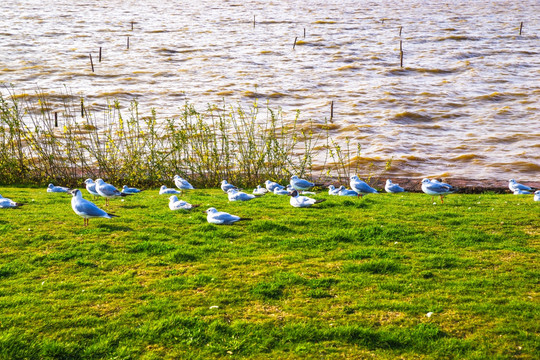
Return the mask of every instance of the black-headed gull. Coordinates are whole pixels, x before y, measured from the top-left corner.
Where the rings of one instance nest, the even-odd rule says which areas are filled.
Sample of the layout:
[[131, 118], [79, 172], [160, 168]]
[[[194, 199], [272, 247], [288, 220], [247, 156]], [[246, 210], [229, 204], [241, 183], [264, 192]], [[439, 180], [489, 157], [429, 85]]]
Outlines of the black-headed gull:
[[290, 201], [290, 205], [294, 207], [304, 208], [305, 207], [309, 207], [315, 204], [320, 203], [326, 200], [327, 199], [315, 199], [304, 196], [299, 195], [298, 191], [297, 190], [293, 190], [288, 193], [289, 196], [291, 196]]
[[388, 193], [397, 193], [404, 192], [404, 189], [397, 184], [393, 183], [391, 179], [387, 179], [386, 182], [385, 187], [385, 191]]
[[89, 219], [99, 217], [106, 218], [119, 217], [116, 215], [110, 214], [99, 208], [93, 203], [83, 198], [80, 190], [76, 189], [73, 189], [68, 192], [73, 196], [71, 202], [73, 211], [84, 219], [84, 226], [88, 226]]
[[182, 209], [186, 210], [190, 210], [193, 208], [199, 207], [200, 205], [201, 204], [195, 205], [193, 205], [186, 202], [186, 201], [181, 200], [180, 201], [176, 195], [173, 195], [169, 197], [169, 206], [170, 210], [174, 210], [173, 211]]
[[534, 196], [534, 201], [540, 201], [540, 190], [536, 190], [538, 191], [535, 191]]
[[359, 196], [363, 196], [364, 194], [373, 193], [378, 193], [376, 189], [373, 188], [363, 181], [359, 179], [357, 175], [352, 175], [350, 178], [350, 188], [359, 194]]
[[227, 180], [222, 180], [221, 185], [221, 189], [226, 193], [231, 189], [238, 189], [235, 185], [228, 183]]
[[184, 190], [191, 190], [195, 188], [189, 183], [189, 182], [178, 175], [175, 175], [174, 178], [174, 182], [177, 187], [177, 188], [181, 190], [181, 192], [182, 194]]
[[270, 180], [266, 180], [265, 182], [265, 186], [268, 191], [273, 193], [276, 188], [281, 189], [285, 189], [285, 186], [279, 184]]
[[168, 188], [164, 185], [163, 184], [160, 188], [159, 193], [160, 195], [165, 194], [181, 194], [181, 192], [177, 190], [172, 188]]
[[441, 199], [441, 204], [443, 201], [444, 195], [449, 194], [455, 192], [455, 189], [451, 185], [443, 183], [436, 181], [432, 181], [426, 178], [422, 180], [422, 191], [427, 194], [432, 196], [432, 202], [434, 196], [439, 195]]
[[329, 185], [328, 188], [329, 189], [328, 194], [331, 195], [338, 195], [339, 189], [336, 189], [334, 185]]
[[128, 195], [133, 195], [131, 194], [123, 193], [121, 192], [112, 185], [108, 183], [101, 179], [97, 179], [95, 183], [96, 185], [95, 189], [98, 194], [106, 199], [106, 206], [110, 205], [109, 204], [109, 200], [110, 198], [119, 197], [124, 197]]
[[49, 184], [47, 188], [47, 192], [56, 193], [67, 193], [69, 190], [69, 188], [60, 186], [56, 186], [51, 183], [52, 184]]
[[123, 193], [132, 194], [140, 193], [142, 190], [135, 188], [131, 188], [126, 185], [123, 185], [122, 191]]
[[248, 201], [253, 199], [260, 196], [258, 196], [239, 191], [234, 188], [232, 188], [227, 191], [227, 193], [229, 201]]
[[341, 196], [358, 196], [358, 193], [355, 191], [350, 189], [346, 189], [345, 186], [341, 185], [337, 190], [338, 190], [338, 195]]
[[238, 221], [247, 220], [253, 220], [249, 218], [242, 218], [238, 216], [223, 212], [219, 212], [217, 209], [213, 207], [206, 210], [205, 212], [207, 215], [207, 221], [210, 223], [220, 225], [227, 225], [232, 224]]
[[100, 196], [97, 192], [95, 188], [96, 186], [95, 182], [90, 178], [87, 178], [84, 183], [86, 188], [89, 193], [95, 197], [99, 197]]
[[5, 198], [1, 195], [0, 196], [0, 208], [16, 208], [22, 206], [23, 204], [12, 201], [11, 199]]
[[253, 192], [254, 195], [263, 195], [269, 192], [268, 191], [266, 188], [262, 187], [259, 185], [256, 186], [258, 187], [254, 189]]
[[515, 192], [517, 190], [529, 191], [533, 191], [535, 189], [530, 187], [516, 182], [516, 180], [512, 179], [510, 180], [509, 181], [509, 189], [513, 192]]

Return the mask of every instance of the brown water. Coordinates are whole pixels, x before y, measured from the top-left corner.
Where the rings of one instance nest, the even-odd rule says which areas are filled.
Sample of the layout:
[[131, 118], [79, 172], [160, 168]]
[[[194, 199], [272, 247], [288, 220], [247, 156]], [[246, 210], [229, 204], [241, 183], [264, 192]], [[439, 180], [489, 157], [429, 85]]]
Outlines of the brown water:
[[[538, 179], [540, 172], [540, 1], [319, 1], [122, 1], [118, 0], [88, 1], [11, 1], [0, 2], [0, 81], [13, 84], [16, 91], [33, 93], [38, 88], [49, 94], [74, 93], [99, 105], [116, 98], [126, 104], [136, 98], [143, 109], [156, 108], [160, 117], [175, 116], [187, 100], [203, 111], [209, 103], [249, 104], [257, 99], [273, 108], [282, 108], [286, 119], [293, 119], [298, 108], [301, 121], [323, 122], [330, 117], [330, 101], [334, 102], [334, 123], [339, 126], [330, 134], [341, 142], [350, 137], [351, 147], [361, 144], [365, 162], [394, 158], [392, 174], [396, 176], [454, 176], [458, 177]], [[404, 63], [400, 68], [400, 40], [403, 41]], [[95, 72], [91, 73], [89, 53], [93, 56]], [[100, 46], [102, 50], [102, 62], [98, 61]]]

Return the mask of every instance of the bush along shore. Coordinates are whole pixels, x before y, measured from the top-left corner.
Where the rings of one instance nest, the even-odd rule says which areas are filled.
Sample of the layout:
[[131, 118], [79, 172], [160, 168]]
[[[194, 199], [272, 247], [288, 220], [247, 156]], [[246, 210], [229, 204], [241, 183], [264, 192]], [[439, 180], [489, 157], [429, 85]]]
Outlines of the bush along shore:
[[[8, 88], [9, 96], [0, 96], [0, 184], [30, 184], [41, 185], [54, 181], [73, 187], [88, 177], [105, 179], [113, 183], [120, 181], [141, 186], [157, 186], [172, 179], [175, 174], [188, 178], [198, 187], [216, 187], [224, 178], [241, 186], [252, 186], [262, 183], [269, 178], [280, 181], [288, 180], [291, 175], [325, 177], [331, 174], [343, 181], [359, 170], [360, 145], [351, 145], [347, 139], [345, 146], [341, 146], [329, 134], [337, 125], [300, 122], [298, 112], [294, 119], [285, 120], [280, 110], [275, 111], [267, 107], [261, 112], [256, 102], [246, 110], [240, 106], [211, 105], [203, 112], [198, 112], [192, 104], [184, 104], [181, 114], [173, 118], [159, 119], [154, 109], [149, 116], [140, 116], [137, 102], [133, 101], [126, 108], [116, 101], [95, 112], [85, 104], [85, 100], [68, 95], [59, 96], [63, 103], [62, 109], [53, 109], [47, 97], [39, 93], [32, 96], [24, 94], [18, 95]], [[324, 164], [314, 167], [313, 157]], [[367, 171], [378, 171], [372, 165]]]

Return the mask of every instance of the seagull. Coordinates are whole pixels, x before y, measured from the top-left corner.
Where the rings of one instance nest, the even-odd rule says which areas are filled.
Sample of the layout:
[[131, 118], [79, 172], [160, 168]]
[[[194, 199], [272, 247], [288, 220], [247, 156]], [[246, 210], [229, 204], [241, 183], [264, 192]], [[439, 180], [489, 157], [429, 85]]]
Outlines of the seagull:
[[201, 205], [194, 205], [190, 204], [185, 201], [181, 200], [178, 199], [176, 195], [173, 195], [169, 197], [169, 208], [174, 211], [179, 209], [190, 210], [193, 208], [199, 207]]
[[265, 182], [265, 186], [268, 191], [270, 192], [274, 192], [275, 188], [284, 189], [285, 189], [285, 187], [277, 183], [270, 180], [266, 180]]
[[223, 212], [220, 212], [213, 207], [206, 210], [205, 212], [207, 215], [207, 221], [210, 223], [220, 225], [228, 225], [238, 221], [247, 220], [253, 220], [250, 218], [242, 218], [238, 216]]
[[432, 196], [432, 200], [433, 202], [433, 196], [439, 195], [441, 199], [441, 204], [443, 201], [444, 195], [455, 192], [455, 189], [450, 185], [446, 184], [436, 181], [431, 181], [426, 178], [422, 180], [422, 191], [427, 194]]
[[246, 201], [251, 200], [257, 197], [259, 196], [257, 196], [243, 192], [241, 192], [234, 188], [232, 188], [227, 191], [229, 201]]
[[222, 180], [221, 185], [221, 189], [226, 193], [227, 193], [229, 189], [237, 189], [238, 191], [238, 188], [232, 184], [228, 183], [227, 180]]
[[172, 188], [168, 188], [164, 185], [163, 184], [160, 188], [159, 194], [161, 195], [164, 194], [181, 194], [181, 192], [177, 190]]
[[315, 204], [320, 203], [326, 200], [327, 199], [313, 199], [305, 196], [301, 196], [299, 195], [297, 190], [292, 191], [287, 194], [292, 197], [290, 199], [290, 204], [294, 207], [298, 207], [302, 208], [305, 207], [309, 207]]
[[99, 197], [100, 196], [97, 192], [95, 188], [96, 186], [95, 182], [90, 178], [87, 178], [84, 183], [88, 192], [95, 197]]
[[126, 185], [124, 185], [122, 189], [122, 193], [133, 194], [141, 192], [142, 190], [135, 188], [131, 188]]
[[540, 201], [540, 190], [536, 190], [538, 191], [535, 191], [534, 196], [534, 201]]
[[516, 189], [515, 189], [513, 193], [515, 195], [529, 195], [533, 193], [531, 192], [526, 190]]
[[514, 191], [518, 190], [533, 191], [534, 189], [528, 186], [517, 183], [514, 179], [510, 179], [512, 180], [509, 180], [509, 188], [512, 192], [516, 192]]
[[184, 190], [190, 190], [195, 188], [186, 180], [182, 178], [178, 175], [175, 175], [174, 178], [174, 182], [178, 189], [180, 189], [180, 190], [182, 194]]
[[298, 176], [294, 175], [291, 178], [290, 183], [292, 187], [296, 190], [308, 190], [314, 186], [318, 185], [314, 183], [303, 179], [298, 178]]
[[[299, 194], [302, 195], [316, 195], [316, 193], [311, 191], [299, 191]], [[294, 190], [297, 190], [290, 184], [288, 184], [284, 190], [286, 190], [288, 196], [288, 193]]]
[[329, 189], [328, 194], [331, 195], [338, 195], [339, 189], [336, 189], [334, 185], [329, 185], [328, 188]]
[[357, 192], [353, 190], [347, 189], [343, 186], [339, 186], [341, 187], [337, 189], [339, 197], [340, 196], [358, 196], [358, 194]]
[[1, 195], [0, 196], [0, 208], [16, 208], [21, 206], [24, 204], [14, 202], [11, 199], [5, 198]]
[[264, 188], [259, 185], [256, 186], [258, 187], [254, 189], [253, 192], [254, 195], [263, 195], [269, 192], [268, 191], [266, 188]]
[[99, 208], [93, 203], [83, 198], [80, 190], [76, 189], [72, 189], [68, 192], [73, 196], [71, 202], [73, 211], [84, 219], [84, 227], [88, 226], [89, 220], [91, 218], [99, 217], [106, 218], [119, 217], [116, 215], [110, 214]]
[[394, 184], [391, 179], [387, 179], [386, 181], [385, 190], [388, 193], [397, 193], [404, 192], [404, 189], [397, 184]]
[[350, 178], [350, 185], [351, 189], [355, 191], [360, 195], [357, 196], [363, 196], [364, 194], [373, 193], [378, 193], [377, 190], [376, 190], [363, 181], [359, 179], [357, 175], [352, 175]]
[[284, 188], [276, 188], [278, 187], [274, 188], [273, 193], [276, 195], [288, 195], [289, 193], [289, 191]]
[[61, 192], [66, 193], [69, 191], [69, 188], [60, 186], [55, 186], [51, 183], [52, 184], [49, 184], [47, 188], [47, 192], [52, 192], [57, 193]]
[[106, 198], [106, 206], [108, 206], [109, 202], [109, 198], [120, 197], [124, 197], [128, 195], [132, 195], [133, 194], [123, 193], [121, 192], [112, 185], [105, 182], [101, 179], [97, 179], [95, 188], [96, 188], [96, 192], [101, 196]]

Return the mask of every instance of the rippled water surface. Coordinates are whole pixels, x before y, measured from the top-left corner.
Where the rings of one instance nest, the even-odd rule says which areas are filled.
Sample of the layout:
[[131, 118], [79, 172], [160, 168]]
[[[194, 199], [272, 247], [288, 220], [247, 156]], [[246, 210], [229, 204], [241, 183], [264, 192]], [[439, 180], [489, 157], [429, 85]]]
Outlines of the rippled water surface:
[[[334, 101], [334, 137], [360, 144], [366, 161], [394, 159], [393, 174], [401, 176], [455, 176], [459, 177], [537, 179], [540, 173], [540, 6], [539, 0], [511, 1], [241, 1], [71, 1], [62, 0], [20, 1], [13, 0], [0, 2], [0, 81], [13, 84], [16, 91], [33, 93], [38, 88], [49, 94], [71, 93], [82, 96], [97, 104], [105, 104], [107, 99], [138, 100], [143, 109], [155, 108], [161, 117], [174, 116], [187, 100], [203, 111], [208, 103], [222, 102], [248, 104], [257, 99], [273, 108], [282, 108], [286, 119], [293, 119], [298, 108], [301, 121], [323, 122], [330, 117], [330, 102]], [[90, 71], [89, 53], [93, 56], [95, 72]], [[400, 65], [400, 39], [403, 47], [403, 69]], [[102, 62], [97, 58], [102, 47]]]

